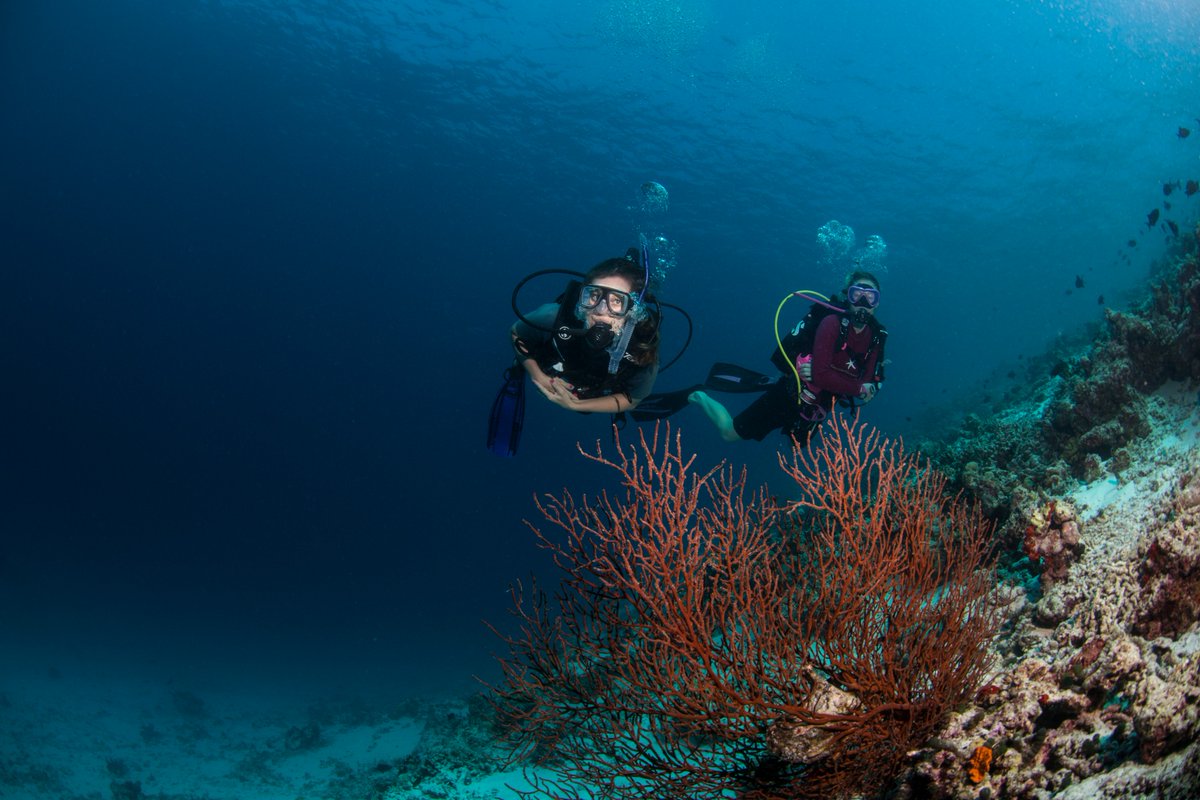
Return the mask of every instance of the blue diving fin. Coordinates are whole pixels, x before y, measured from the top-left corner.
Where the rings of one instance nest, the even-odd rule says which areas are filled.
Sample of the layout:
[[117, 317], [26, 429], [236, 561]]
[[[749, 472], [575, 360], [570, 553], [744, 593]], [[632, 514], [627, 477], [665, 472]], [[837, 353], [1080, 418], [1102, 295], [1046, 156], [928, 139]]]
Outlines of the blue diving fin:
[[525, 370], [518, 364], [514, 364], [504, 372], [505, 381], [495, 397], [490, 414], [487, 441], [488, 450], [501, 457], [511, 457], [516, 454], [523, 425], [525, 409]]

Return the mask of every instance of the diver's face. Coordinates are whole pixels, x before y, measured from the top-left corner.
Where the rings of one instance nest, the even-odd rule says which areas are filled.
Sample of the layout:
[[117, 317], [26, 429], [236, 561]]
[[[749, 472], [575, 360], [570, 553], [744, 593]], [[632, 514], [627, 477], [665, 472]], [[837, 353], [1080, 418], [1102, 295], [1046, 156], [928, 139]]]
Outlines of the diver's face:
[[[602, 300], [594, 307], [586, 311], [585, 327], [590, 328], [599, 323], [607, 324], [614, 332], [620, 332], [627, 317], [623, 316], [619, 317], [612, 314], [606, 301]], [[632, 284], [630, 280], [620, 275], [613, 275], [595, 279], [591, 285], [612, 289], [632, 296]]]
[[879, 287], [873, 282], [869, 280], [863, 280], [847, 287], [847, 297], [853, 312], [852, 316], [855, 324], [859, 326], [867, 324], [867, 318], [874, 315], [880, 300]]

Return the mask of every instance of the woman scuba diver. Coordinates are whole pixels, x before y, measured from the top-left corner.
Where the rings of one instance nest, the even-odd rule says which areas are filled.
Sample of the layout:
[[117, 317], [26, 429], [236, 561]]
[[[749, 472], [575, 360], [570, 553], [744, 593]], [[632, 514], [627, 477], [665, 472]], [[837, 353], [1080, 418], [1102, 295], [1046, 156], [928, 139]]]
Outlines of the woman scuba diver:
[[607, 259], [590, 269], [580, 281], [572, 280], [557, 300], [520, 317], [510, 330], [517, 363], [506, 373], [507, 382], [494, 402], [488, 437], [488, 448], [501, 455], [514, 455], [523, 415], [524, 372], [547, 400], [570, 411], [620, 414], [633, 408], [652, 391], [657, 374], [660, 337], [660, 315], [657, 301], [647, 293], [648, 272], [643, 251], [631, 247], [624, 257]]

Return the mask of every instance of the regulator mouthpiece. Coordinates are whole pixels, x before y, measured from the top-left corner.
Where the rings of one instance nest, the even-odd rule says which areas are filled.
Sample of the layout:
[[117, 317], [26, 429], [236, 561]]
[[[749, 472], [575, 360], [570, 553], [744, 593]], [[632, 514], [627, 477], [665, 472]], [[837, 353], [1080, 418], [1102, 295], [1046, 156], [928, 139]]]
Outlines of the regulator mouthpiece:
[[612, 327], [607, 323], [599, 322], [587, 329], [584, 335], [585, 341], [593, 350], [604, 350], [610, 347], [615, 337]]

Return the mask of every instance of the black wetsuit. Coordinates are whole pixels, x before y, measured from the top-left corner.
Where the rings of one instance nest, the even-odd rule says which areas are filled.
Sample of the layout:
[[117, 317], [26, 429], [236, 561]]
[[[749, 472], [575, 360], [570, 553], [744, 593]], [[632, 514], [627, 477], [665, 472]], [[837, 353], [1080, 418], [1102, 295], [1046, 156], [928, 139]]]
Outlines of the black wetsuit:
[[514, 326], [518, 343], [525, 348], [525, 354], [533, 358], [547, 375], [557, 376], [573, 386], [577, 398], [586, 399], [623, 393], [634, 401], [640, 401], [651, 393], [657, 376], [657, 361], [649, 365], [640, 365], [633, 362], [628, 354], [622, 359], [615, 374], [608, 373], [610, 358], [608, 351], [592, 349], [580, 336], [557, 335], [540, 328], [555, 328], [577, 327], [581, 324], [573, 318], [573, 309], [562, 309], [556, 302], [542, 306], [526, 316], [536, 327], [519, 320]]

